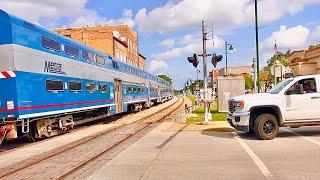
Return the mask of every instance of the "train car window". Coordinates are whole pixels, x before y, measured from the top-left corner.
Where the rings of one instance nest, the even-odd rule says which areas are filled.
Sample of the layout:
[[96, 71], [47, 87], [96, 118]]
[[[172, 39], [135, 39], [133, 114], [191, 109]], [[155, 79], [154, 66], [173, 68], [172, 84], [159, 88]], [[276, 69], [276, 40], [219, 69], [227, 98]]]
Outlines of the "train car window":
[[104, 85], [99, 85], [98, 88], [100, 92], [106, 92], [107, 90], [107, 85], [103, 84]]
[[42, 42], [42, 46], [45, 48], [56, 51], [60, 51], [61, 49], [61, 43], [57, 41], [47, 37], [43, 36], [41, 38]]
[[80, 51], [77, 47], [72, 46], [68, 45], [65, 45], [64, 47], [66, 54], [71, 55], [69, 56], [79, 57]]
[[133, 92], [137, 92], [137, 88], [134, 87], [133, 90]]
[[101, 56], [98, 56], [97, 54], [96, 58], [96, 62], [101, 65], [105, 65], [105, 58]]
[[95, 61], [94, 56], [94, 54], [85, 50], [83, 50], [82, 53], [83, 59], [88, 60], [86, 61], [94, 62]]
[[133, 92], [133, 88], [132, 87], [128, 87], [128, 91], [129, 93]]
[[97, 90], [96, 85], [97, 84], [90, 82], [92, 83], [87, 83], [86, 86], [86, 91], [91, 92], [95, 92]]
[[62, 80], [46, 80], [46, 89], [49, 91], [63, 91], [64, 89], [64, 84]]
[[68, 87], [70, 91], [82, 91], [82, 83], [80, 82], [68, 82]]

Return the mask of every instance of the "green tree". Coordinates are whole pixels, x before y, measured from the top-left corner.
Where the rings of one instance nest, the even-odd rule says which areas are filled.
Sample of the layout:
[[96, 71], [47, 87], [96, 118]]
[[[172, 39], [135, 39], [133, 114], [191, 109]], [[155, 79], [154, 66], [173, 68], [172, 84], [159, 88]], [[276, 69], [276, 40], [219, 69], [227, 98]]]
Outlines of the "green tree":
[[266, 82], [274, 83], [274, 77], [271, 73], [271, 66], [275, 64], [278, 61], [286, 67], [289, 66], [289, 65], [288, 57], [290, 53], [291, 53], [289, 49], [286, 53], [280, 52], [274, 55], [268, 59], [267, 64], [260, 73], [260, 85]]
[[245, 89], [253, 89], [254, 85], [254, 83], [252, 79], [252, 75], [248, 74], [244, 74], [243, 76], [245, 80]]
[[169, 76], [162, 74], [157, 76], [168, 82], [171, 84], [172, 84], [172, 78], [169, 77]]

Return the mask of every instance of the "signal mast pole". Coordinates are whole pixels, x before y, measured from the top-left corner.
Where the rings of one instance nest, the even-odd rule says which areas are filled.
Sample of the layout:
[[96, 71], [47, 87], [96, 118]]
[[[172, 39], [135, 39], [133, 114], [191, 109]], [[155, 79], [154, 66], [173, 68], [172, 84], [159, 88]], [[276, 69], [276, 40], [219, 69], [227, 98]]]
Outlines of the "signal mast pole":
[[212, 119], [211, 114], [209, 110], [209, 106], [207, 87], [207, 65], [206, 56], [207, 58], [206, 49], [206, 34], [207, 34], [205, 26], [205, 21], [202, 21], [202, 26], [203, 44], [203, 51], [202, 55], [203, 59], [203, 71], [204, 95], [204, 103], [205, 111], [204, 118], [205, 116], [204, 122], [207, 123]]

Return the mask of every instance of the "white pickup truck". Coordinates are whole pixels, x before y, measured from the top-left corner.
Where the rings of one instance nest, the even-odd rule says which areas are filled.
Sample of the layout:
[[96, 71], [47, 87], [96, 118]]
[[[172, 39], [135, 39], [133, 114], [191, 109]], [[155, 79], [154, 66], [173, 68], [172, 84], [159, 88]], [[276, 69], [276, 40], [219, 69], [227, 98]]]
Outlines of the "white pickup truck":
[[320, 125], [320, 75], [315, 75], [301, 76], [288, 79], [280, 83], [276, 86], [268, 93], [249, 94], [241, 96], [233, 97], [229, 100], [229, 106], [228, 121], [230, 125], [240, 131], [249, 132], [254, 132], [258, 139], [269, 140], [275, 138], [279, 132], [279, 127], [295, 127], [316, 125]]

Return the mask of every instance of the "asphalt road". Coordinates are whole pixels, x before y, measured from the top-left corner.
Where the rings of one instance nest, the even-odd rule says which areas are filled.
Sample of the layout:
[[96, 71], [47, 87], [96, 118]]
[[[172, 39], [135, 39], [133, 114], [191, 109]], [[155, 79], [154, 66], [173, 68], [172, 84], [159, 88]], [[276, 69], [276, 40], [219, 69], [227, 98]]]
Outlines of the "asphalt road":
[[211, 129], [207, 130], [183, 130], [177, 134], [173, 131], [166, 130], [173, 124], [164, 124], [125, 150], [94, 173], [89, 179], [101, 179], [133, 179], [286, 179], [290, 180], [297, 179], [320, 179], [320, 127], [304, 127], [297, 129], [292, 129], [282, 128], [280, 134], [276, 139], [267, 141], [260, 140], [256, 140], [254, 136], [242, 133], [230, 132], [218, 132]]

